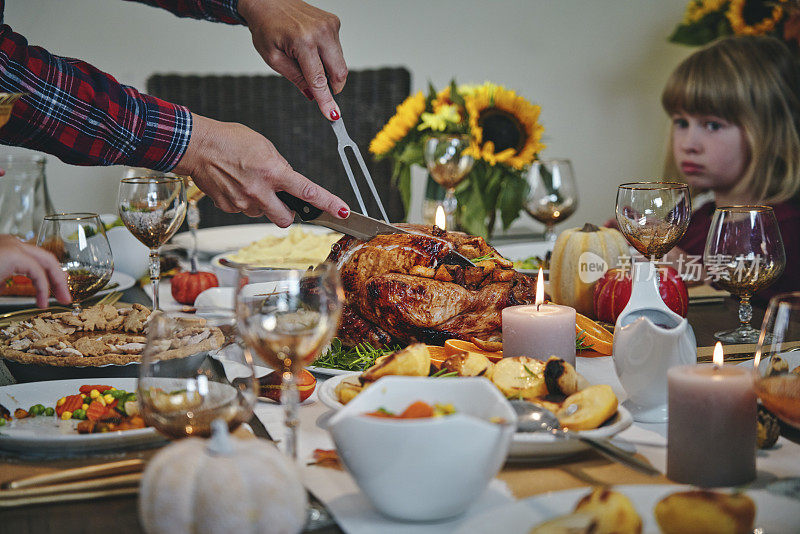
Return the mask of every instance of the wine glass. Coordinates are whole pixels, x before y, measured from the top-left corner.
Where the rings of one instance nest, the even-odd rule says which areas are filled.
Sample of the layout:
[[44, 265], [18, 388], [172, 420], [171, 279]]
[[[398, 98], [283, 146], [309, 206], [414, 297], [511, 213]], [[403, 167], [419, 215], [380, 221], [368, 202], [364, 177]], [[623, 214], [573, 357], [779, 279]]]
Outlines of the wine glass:
[[190, 176], [183, 176], [186, 189], [186, 195], [188, 204], [186, 220], [192, 236], [193, 243], [190, 255], [191, 263], [193, 267], [197, 264], [197, 259], [198, 241], [197, 232], [200, 222], [200, 212], [198, 207], [198, 203], [206, 194], [195, 184]]
[[770, 300], [768, 308], [764, 317], [757, 344], [754, 361], [756, 373], [755, 389], [763, 405], [780, 419], [800, 430], [800, 351], [800, 292], [778, 294]]
[[703, 263], [708, 276], [715, 284], [740, 298], [738, 317], [741, 324], [736, 329], [716, 332], [715, 338], [730, 343], [755, 343], [759, 338], [759, 332], [750, 325], [752, 314], [751, 298], [754, 293], [770, 285], [778, 279], [784, 270], [786, 259], [780, 230], [773, 209], [768, 206], [731, 206], [716, 209], [714, 214], [704, 250]]
[[163, 175], [125, 178], [121, 180], [118, 197], [118, 206], [120, 218], [128, 229], [137, 239], [150, 248], [150, 276], [153, 294], [153, 310], [159, 310], [159, 286], [160, 270], [159, 249], [179, 228], [186, 214], [186, 197], [184, 179], [181, 177]]
[[434, 181], [446, 189], [446, 193], [442, 205], [445, 213], [446, 221], [446, 228], [455, 228], [454, 217], [457, 206], [457, 200], [455, 194], [455, 188], [466, 176], [471, 170], [474, 163], [474, 158], [466, 152], [472, 143], [469, 135], [453, 134], [445, 134], [429, 137], [426, 141], [424, 147], [424, 158], [429, 172]]
[[201, 350], [189, 355], [184, 354], [176, 355], [177, 352], [222, 336], [221, 331], [205, 324], [195, 316], [180, 313], [154, 312], [148, 322], [146, 346], [142, 353], [137, 391], [142, 413], [146, 423], [171, 438], [194, 436], [210, 437], [214, 420], [221, 419], [231, 431], [250, 419], [258, 391], [252, 359], [249, 352], [235, 345], [224, 348], [224, 365], [208, 357], [208, 350]]
[[545, 159], [534, 162], [526, 176], [529, 187], [529, 191], [524, 204], [525, 209], [530, 216], [545, 225], [545, 241], [555, 241], [556, 235], [554, 228], [556, 223], [566, 219], [576, 211], [578, 203], [577, 188], [571, 163], [569, 159]]
[[45, 216], [41, 224], [37, 239], [37, 245], [53, 253], [56, 257], [66, 275], [68, 289], [72, 299], [73, 313], [77, 314], [81, 312], [81, 301], [91, 296], [104, 287], [111, 278], [114, 268], [112, 253], [103, 225], [98, 215], [94, 213], [59, 213]]
[[240, 268], [236, 287], [235, 308], [240, 333], [248, 347], [271, 367], [282, 372], [281, 402], [285, 408], [285, 424], [287, 428], [286, 452], [289, 457], [297, 460], [297, 435], [299, 398], [296, 375], [304, 366], [317, 358], [323, 348], [334, 335], [338, 327], [342, 309], [343, 293], [338, 270], [335, 265], [325, 263], [313, 270], [274, 270], [245, 266]]

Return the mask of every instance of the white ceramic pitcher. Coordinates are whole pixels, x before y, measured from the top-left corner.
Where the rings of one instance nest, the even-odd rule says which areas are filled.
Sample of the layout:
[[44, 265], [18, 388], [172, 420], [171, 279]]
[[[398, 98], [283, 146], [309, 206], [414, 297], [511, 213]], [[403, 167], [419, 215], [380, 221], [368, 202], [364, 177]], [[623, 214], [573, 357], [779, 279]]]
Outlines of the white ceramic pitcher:
[[633, 263], [632, 288], [630, 300], [619, 316], [615, 326], [613, 346], [613, 358], [617, 375], [628, 396], [624, 404], [636, 421], [654, 423], [667, 421], [667, 370], [672, 366], [696, 363], [696, 340], [692, 329], [687, 320], [674, 312], [663, 302], [659, 292], [659, 278], [656, 266], [650, 261]]

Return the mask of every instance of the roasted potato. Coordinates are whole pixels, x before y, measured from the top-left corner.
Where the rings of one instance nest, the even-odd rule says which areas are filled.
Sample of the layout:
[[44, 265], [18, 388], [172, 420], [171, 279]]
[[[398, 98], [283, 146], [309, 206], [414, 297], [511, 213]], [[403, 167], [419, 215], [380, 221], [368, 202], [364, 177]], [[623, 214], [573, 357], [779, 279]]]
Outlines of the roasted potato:
[[342, 404], [346, 404], [358, 395], [365, 387], [359, 380], [358, 376], [348, 376], [341, 381], [335, 388], [335, 393], [338, 399]]
[[744, 494], [730, 494], [701, 490], [694, 490], [670, 494], [655, 505], [654, 516], [663, 534], [689, 534], [693, 533], [714, 534], [743, 534], [753, 532], [755, 513], [755, 505], [751, 498]]
[[595, 429], [617, 412], [618, 400], [610, 386], [603, 384], [590, 386], [570, 396], [563, 402], [562, 407], [555, 413], [564, 428], [575, 431]]
[[491, 380], [493, 372], [494, 365], [487, 357], [482, 354], [473, 352], [467, 352], [467, 353], [455, 355], [450, 357], [443, 362], [442, 368], [449, 372], [456, 372], [460, 376], [483, 376]]
[[430, 354], [425, 344], [414, 344], [390, 354], [382, 356], [376, 360], [375, 364], [364, 372], [361, 376], [361, 384], [372, 382], [382, 377], [389, 375], [412, 376], [429, 376], [431, 361]]
[[595, 488], [592, 492], [578, 501], [575, 511], [592, 514], [598, 520], [593, 534], [639, 534], [642, 530], [642, 520], [628, 497], [623, 494], [608, 488]]
[[507, 398], [521, 398], [531, 400], [546, 395], [547, 391], [544, 379], [544, 363], [538, 360], [524, 356], [504, 358], [495, 364], [492, 376], [492, 381]]
[[578, 391], [578, 377], [577, 373], [572, 365], [555, 356], [551, 356], [545, 364], [544, 375], [545, 384], [550, 395], [559, 396], [569, 396]]

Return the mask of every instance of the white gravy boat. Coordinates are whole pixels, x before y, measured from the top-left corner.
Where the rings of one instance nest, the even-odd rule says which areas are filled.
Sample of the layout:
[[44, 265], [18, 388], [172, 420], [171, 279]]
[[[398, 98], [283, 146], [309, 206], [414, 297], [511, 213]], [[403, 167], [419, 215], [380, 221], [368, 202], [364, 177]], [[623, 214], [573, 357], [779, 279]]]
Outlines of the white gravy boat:
[[632, 414], [635, 421], [653, 423], [667, 421], [667, 370], [672, 366], [696, 363], [696, 340], [692, 329], [687, 320], [674, 312], [663, 302], [659, 292], [659, 280], [656, 266], [649, 262], [633, 262], [632, 289], [630, 300], [616, 321], [613, 344], [613, 359], [618, 377], [628, 396], [625, 406]]

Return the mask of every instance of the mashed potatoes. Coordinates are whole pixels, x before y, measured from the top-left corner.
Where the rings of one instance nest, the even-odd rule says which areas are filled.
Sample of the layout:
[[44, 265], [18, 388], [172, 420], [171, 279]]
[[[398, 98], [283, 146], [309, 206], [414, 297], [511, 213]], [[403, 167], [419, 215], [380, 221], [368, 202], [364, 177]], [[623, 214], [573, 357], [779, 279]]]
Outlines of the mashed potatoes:
[[317, 265], [325, 260], [330, 251], [332, 245], [341, 238], [341, 234], [335, 233], [316, 234], [304, 231], [299, 227], [295, 226], [290, 229], [288, 235], [282, 237], [274, 236], [267, 236], [247, 246], [228, 256], [227, 259], [237, 263], [266, 267], [303, 269]]

